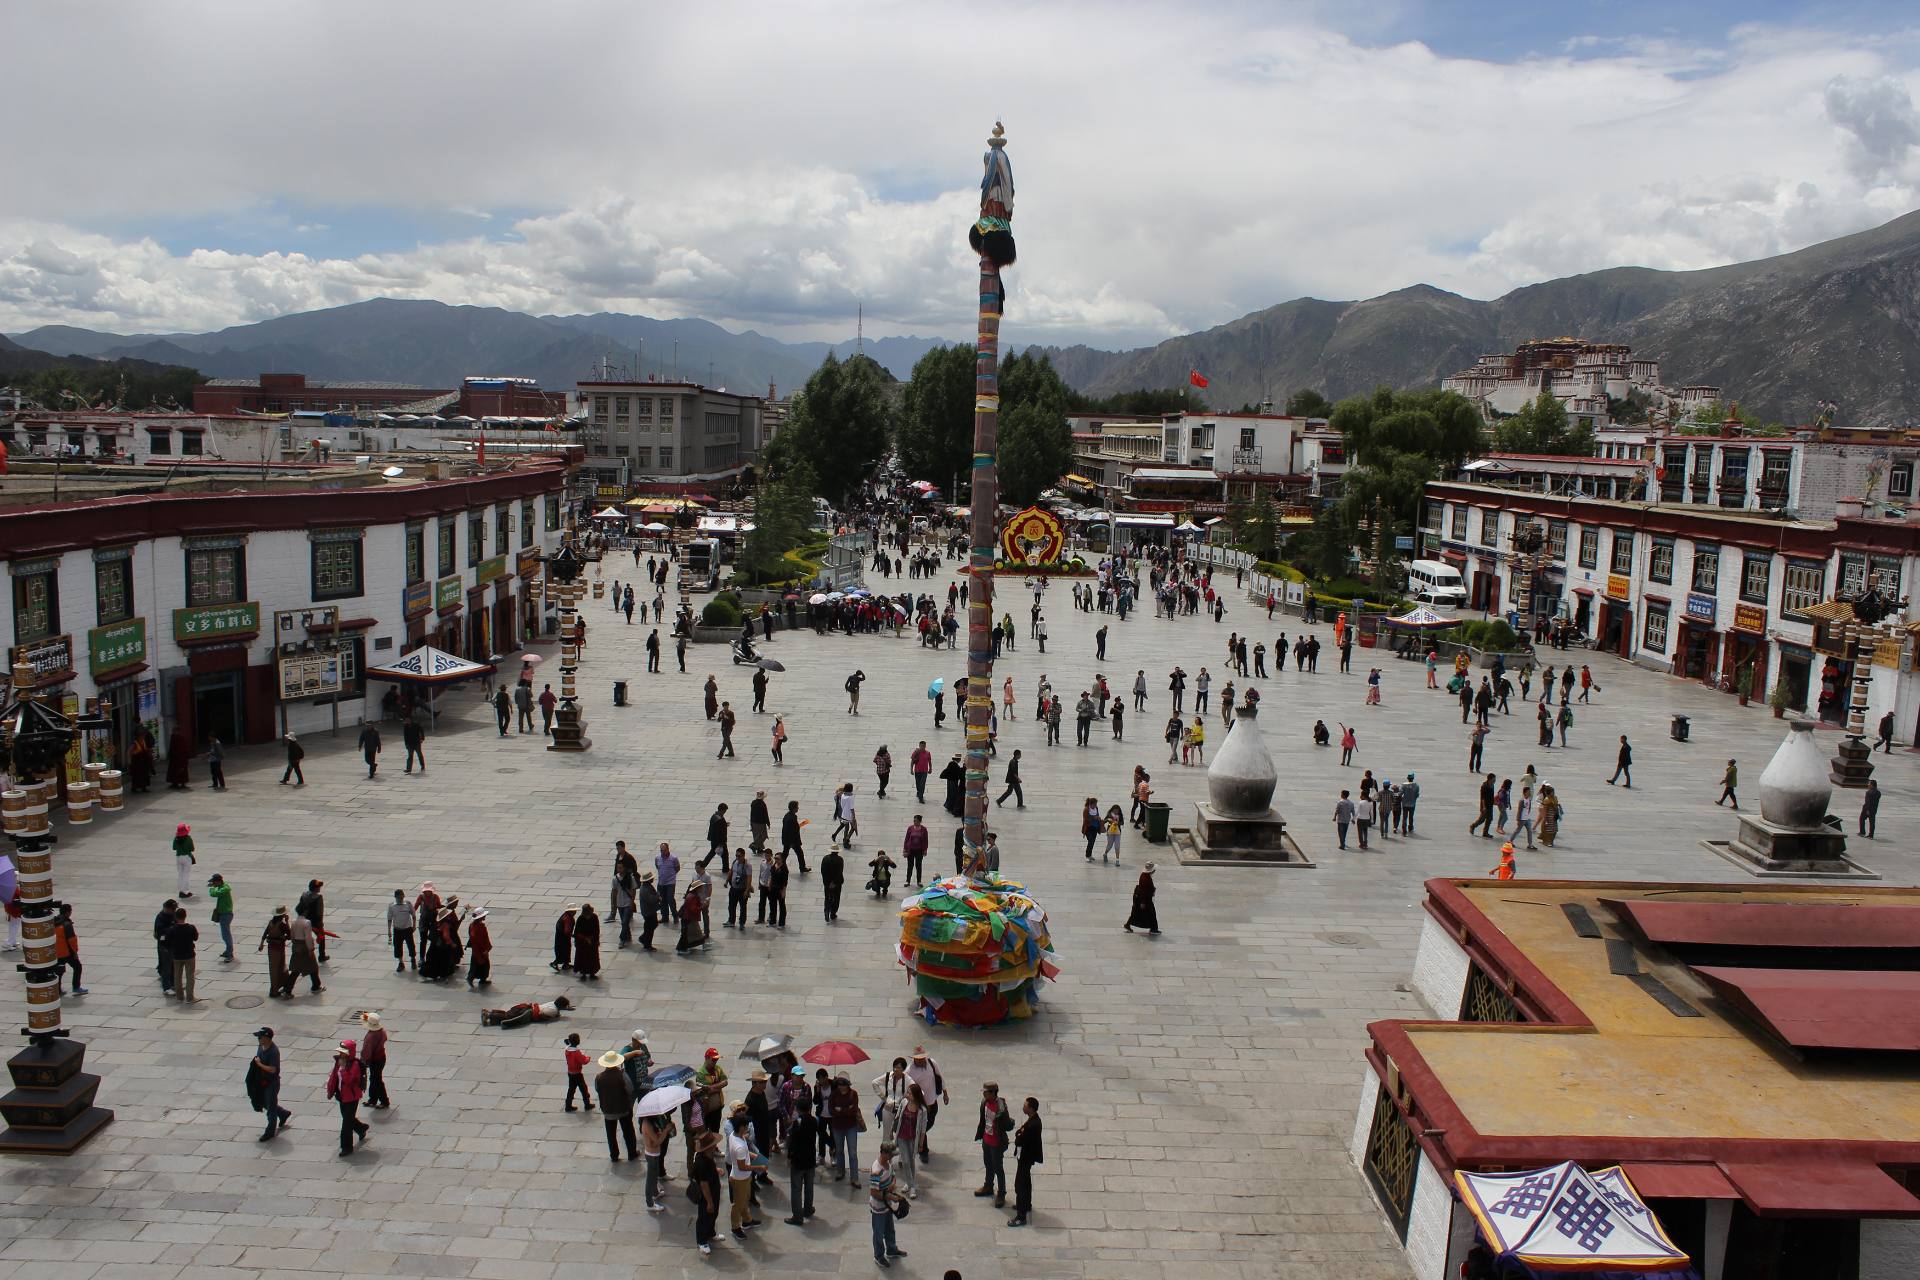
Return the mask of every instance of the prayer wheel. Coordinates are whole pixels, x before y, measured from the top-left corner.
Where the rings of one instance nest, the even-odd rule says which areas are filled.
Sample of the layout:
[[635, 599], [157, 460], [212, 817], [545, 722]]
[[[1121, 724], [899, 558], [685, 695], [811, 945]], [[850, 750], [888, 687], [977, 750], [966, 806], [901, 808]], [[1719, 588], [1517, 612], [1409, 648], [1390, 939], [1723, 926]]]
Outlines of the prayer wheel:
[[74, 825], [83, 825], [92, 823], [96, 789], [93, 783], [79, 782], [68, 785], [67, 814], [69, 822]]
[[106, 769], [100, 774], [98, 796], [98, 806], [102, 811], [110, 813], [121, 811], [123, 803], [123, 774], [120, 770]]
[[62, 1023], [61, 989], [62, 983], [60, 971], [55, 970], [50, 978], [27, 980], [27, 1026], [30, 1034], [47, 1035], [59, 1031]]
[[22, 933], [24, 950], [23, 955], [28, 968], [51, 968], [57, 964], [54, 918], [50, 913], [41, 920], [23, 920]]
[[0, 828], [7, 832], [21, 832], [26, 829], [25, 818], [25, 811], [30, 801], [29, 792], [16, 788], [0, 792]]
[[97, 784], [101, 775], [108, 767], [107, 763], [102, 761], [88, 761], [83, 766], [84, 777], [87, 782]]

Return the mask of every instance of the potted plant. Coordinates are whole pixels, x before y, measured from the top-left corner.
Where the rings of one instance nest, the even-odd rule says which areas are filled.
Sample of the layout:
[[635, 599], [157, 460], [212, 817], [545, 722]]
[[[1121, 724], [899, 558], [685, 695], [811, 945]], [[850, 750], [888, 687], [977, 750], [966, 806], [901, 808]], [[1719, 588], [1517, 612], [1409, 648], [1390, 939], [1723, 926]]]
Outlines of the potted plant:
[[1746, 707], [1749, 703], [1753, 680], [1753, 671], [1751, 665], [1743, 665], [1736, 671], [1735, 687], [1738, 698], [1739, 706]]
[[1791, 695], [1783, 675], [1770, 692], [1767, 700], [1776, 719], [1782, 718], [1791, 701]]

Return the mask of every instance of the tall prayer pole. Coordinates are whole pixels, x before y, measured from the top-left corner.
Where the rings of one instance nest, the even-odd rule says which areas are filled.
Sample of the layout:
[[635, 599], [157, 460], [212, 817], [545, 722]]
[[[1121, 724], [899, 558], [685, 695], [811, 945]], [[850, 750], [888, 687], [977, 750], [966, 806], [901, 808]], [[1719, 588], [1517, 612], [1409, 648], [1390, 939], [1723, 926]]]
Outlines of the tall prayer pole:
[[998, 539], [997, 414], [999, 399], [997, 388], [998, 336], [1005, 295], [999, 271], [1016, 260], [1010, 225], [1014, 186], [1002, 126], [996, 122], [983, 161], [980, 214], [969, 234], [970, 245], [979, 253], [979, 316], [976, 352], [976, 398], [970, 502], [970, 583], [968, 601], [968, 676], [965, 705], [967, 741], [964, 802], [964, 838], [969, 850], [969, 875], [984, 875], [988, 792], [988, 760], [993, 674], [992, 647], [994, 566]]

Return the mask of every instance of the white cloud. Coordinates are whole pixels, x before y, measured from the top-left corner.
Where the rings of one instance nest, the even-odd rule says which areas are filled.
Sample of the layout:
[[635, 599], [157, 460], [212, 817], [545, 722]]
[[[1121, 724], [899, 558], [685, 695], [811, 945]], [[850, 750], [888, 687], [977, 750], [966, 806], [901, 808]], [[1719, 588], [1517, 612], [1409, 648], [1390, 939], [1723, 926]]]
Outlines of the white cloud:
[[[5, 172], [33, 179], [0, 183], [0, 329], [58, 322], [133, 331], [207, 328], [386, 294], [543, 311], [619, 310], [702, 317], [784, 336], [843, 336], [860, 305], [870, 332], [970, 333], [974, 289], [965, 241], [985, 129], [1004, 113], [1019, 186], [1009, 339], [1132, 343], [1211, 324], [1299, 294], [1354, 298], [1423, 280], [1482, 297], [1549, 276], [1627, 263], [1687, 269], [1782, 251], [1879, 222], [1920, 203], [1912, 41], [1743, 26], [1712, 47], [1627, 35], [1569, 42], [1580, 57], [1533, 57], [1511, 65], [1442, 56], [1419, 44], [1361, 44], [1329, 28], [1313, 5], [1155, 8], [1139, 4], [973, 5], [964, 16], [904, 0], [644, 7], [599, 0], [539, 8], [495, 3], [188, 0], [94, 24], [70, 6], [5, 6], [0, 41], [18, 49], [88, 45], [90, 81], [120, 90], [75, 95], [59, 59], [22, 58], [10, 72], [15, 97], [48, 105], [0, 144]], [[170, 253], [143, 226], [235, 227], [264, 206], [293, 211], [286, 230], [345, 227], [382, 211], [472, 220], [470, 235], [391, 251], [336, 257], [212, 248]]]

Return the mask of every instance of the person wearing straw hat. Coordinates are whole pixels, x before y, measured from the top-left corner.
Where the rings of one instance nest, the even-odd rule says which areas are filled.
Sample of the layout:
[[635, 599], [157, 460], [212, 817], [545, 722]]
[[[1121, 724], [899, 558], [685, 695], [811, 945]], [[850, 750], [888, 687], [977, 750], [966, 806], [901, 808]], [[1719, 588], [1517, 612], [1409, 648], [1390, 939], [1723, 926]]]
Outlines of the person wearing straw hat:
[[361, 1042], [359, 1058], [366, 1074], [366, 1101], [369, 1109], [390, 1109], [391, 1103], [384, 1082], [384, 1071], [387, 1061], [388, 1033], [384, 1030], [380, 1014], [366, 1011], [361, 1016], [365, 1029]]
[[468, 927], [467, 944], [469, 967], [467, 982], [470, 989], [490, 987], [491, 955], [491, 941], [489, 929], [485, 922], [489, 914], [485, 907], [473, 910]]
[[638, 1144], [633, 1115], [636, 1100], [630, 1079], [625, 1069], [625, 1058], [619, 1050], [609, 1050], [596, 1060], [601, 1069], [595, 1076], [594, 1087], [601, 1108], [611, 1162], [618, 1163], [620, 1159], [618, 1138], [624, 1136], [628, 1161], [638, 1161]]
[[341, 1117], [341, 1157], [349, 1156], [353, 1152], [355, 1134], [363, 1146], [370, 1136], [370, 1126], [357, 1118], [358, 1105], [364, 1095], [365, 1073], [357, 1057], [355, 1042], [343, 1039], [335, 1050], [333, 1065], [326, 1084], [326, 1096], [338, 1103]]

